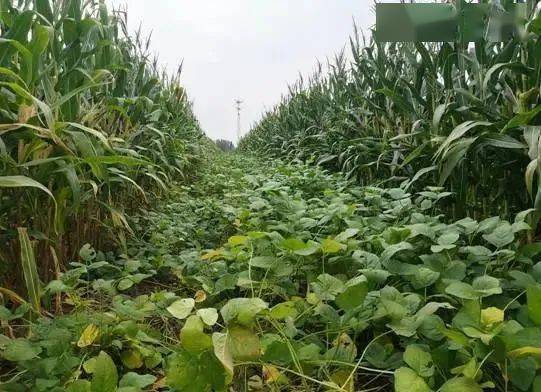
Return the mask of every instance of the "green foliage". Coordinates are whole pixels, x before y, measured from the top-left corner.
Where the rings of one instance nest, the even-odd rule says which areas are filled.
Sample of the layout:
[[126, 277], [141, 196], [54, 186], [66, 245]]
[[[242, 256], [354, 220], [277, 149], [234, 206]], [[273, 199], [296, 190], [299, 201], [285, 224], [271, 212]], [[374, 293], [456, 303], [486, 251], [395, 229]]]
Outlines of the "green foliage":
[[[0, 272], [12, 286], [20, 286], [21, 275], [14, 273], [18, 264], [17, 227], [28, 227], [31, 240], [40, 240], [37, 257], [41, 260], [39, 271], [45, 281], [58, 269], [49, 247], [52, 243], [60, 264], [72, 257], [85, 242], [106, 243], [114, 241], [120, 246], [125, 246], [125, 236], [132, 231], [126, 220], [127, 213], [148, 202], [153, 195], [165, 193], [173, 180], [190, 176], [204, 149], [212, 150], [211, 142], [204, 138], [180, 80], [180, 73], [168, 75], [158, 69], [156, 61], [149, 57], [149, 42], [144, 40], [139, 31], [134, 37], [127, 34], [126, 17], [123, 12], [110, 12], [104, 2], [67, 1], [57, 4], [48, 0], [18, 1], [2, 1], [0, 24], [0, 240], [4, 246], [0, 253], [3, 266]], [[122, 281], [119, 286], [129, 289], [129, 281]]]
[[[195, 391], [264, 390], [333, 391], [380, 390], [412, 391], [537, 391], [541, 383], [541, 245], [533, 238], [536, 210], [525, 210], [529, 195], [537, 200], [539, 127], [538, 18], [531, 18], [529, 35], [506, 44], [477, 43], [475, 53], [450, 44], [371, 44], [361, 50], [359, 40], [353, 40], [353, 62], [349, 69], [341, 55], [327, 77], [319, 73], [305, 89], [302, 83], [242, 141], [243, 149], [287, 158], [258, 161], [243, 155], [221, 154], [203, 137], [178, 77], [160, 74], [139, 34], [129, 38], [122, 13], [110, 13], [103, 2], [0, 1], [0, 243], [0, 258], [5, 276], [19, 266], [26, 284], [27, 300], [5, 287], [0, 288], [0, 389], [7, 391]], [[329, 174], [321, 166], [344, 171], [346, 176]], [[194, 170], [207, 154], [215, 156]], [[486, 218], [496, 208], [500, 214]]]
[[[538, 319], [538, 287], [541, 283], [541, 246], [525, 242], [528, 226], [522, 223], [529, 212], [519, 214], [513, 224], [497, 217], [476, 221], [472, 219], [448, 220], [437, 210], [449, 193], [435, 188], [414, 193], [398, 188], [359, 187], [317, 168], [297, 164], [259, 163], [243, 157], [221, 157], [202, 170], [200, 180], [189, 186], [177, 187], [163, 204], [132, 219], [138, 235], [128, 243], [128, 254], [105, 254], [85, 245], [79, 254], [83, 262], [75, 262], [48, 290], [59, 290], [76, 309], [72, 314], [51, 320], [41, 318], [31, 324], [31, 338], [1, 337], [0, 354], [19, 376], [4, 385], [11, 391], [18, 385], [30, 387], [46, 382], [52, 388], [91, 390], [97, 386], [147, 389], [166, 384], [173, 390], [216, 391], [259, 385], [269, 389], [279, 386], [288, 390], [339, 390], [344, 384], [351, 390], [365, 390], [376, 381], [383, 388], [402, 390], [461, 390], [502, 389], [532, 390], [538, 371], [541, 335]], [[24, 308], [0, 311], [4, 323], [27, 318]], [[118, 283], [127, 278], [133, 283], [127, 290]], [[84, 356], [82, 372], [72, 379]], [[426, 200], [434, 201], [429, 211], [423, 208]], [[509, 237], [513, 236], [503, 244], [492, 238]]]
[[[438, 183], [455, 193], [456, 201], [447, 212], [458, 218], [468, 215], [477, 219], [492, 214], [510, 215], [541, 201], [538, 154], [539, 147], [541, 102], [539, 93], [540, 65], [538, 47], [541, 41], [539, 28], [530, 27], [529, 34], [501, 43], [481, 41], [467, 47], [461, 43], [381, 43], [356, 31], [350, 39], [350, 53], [341, 52], [325, 67], [320, 63], [317, 72], [307, 79], [301, 78], [289, 88], [289, 94], [277, 105], [266, 113], [263, 118], [239, 144], [239, 150], [251, 154], [279, 157], [288, 160], [298, 159], [341, 172], [364, 185], [381, 183], [397, 185], [405, 181], [419, 191], [427, 185]], [[540, 19], [535, 6], [536, 1], [530, 1], [527, 6], [529, 26], [536, 26]]]

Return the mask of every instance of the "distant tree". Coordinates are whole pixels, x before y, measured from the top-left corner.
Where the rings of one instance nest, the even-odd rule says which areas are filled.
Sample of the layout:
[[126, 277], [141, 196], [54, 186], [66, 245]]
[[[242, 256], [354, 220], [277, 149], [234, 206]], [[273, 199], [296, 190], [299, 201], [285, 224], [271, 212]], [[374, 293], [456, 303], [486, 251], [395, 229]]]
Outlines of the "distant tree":
[[221, 139], [217, 139], [215, 142], [216, 146], [220, 149], [225, 152], [233, 151], [235, 148], [235, 147], [232, 141]]

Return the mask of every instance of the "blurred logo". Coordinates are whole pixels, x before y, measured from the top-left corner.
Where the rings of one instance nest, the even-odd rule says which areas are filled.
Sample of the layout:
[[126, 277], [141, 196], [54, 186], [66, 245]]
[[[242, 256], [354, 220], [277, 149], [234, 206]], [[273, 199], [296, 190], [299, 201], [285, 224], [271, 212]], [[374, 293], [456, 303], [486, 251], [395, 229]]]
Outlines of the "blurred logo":
[[429, 3], [417, 4], [377, 3], [376, 8], [376, 40], [380, 42], [407, 42], [411, 41], [424, 42], [475, 42], [483, 40], [490, 42], [502, 42], [521, 35], [524, 30], [527, 9], [525, 3], [511, 3], [504, 6], [498, 1], [494, 1], [488, 4], [466, 3], [462, 0], [457, 0], [457, 4], [437, 4]]

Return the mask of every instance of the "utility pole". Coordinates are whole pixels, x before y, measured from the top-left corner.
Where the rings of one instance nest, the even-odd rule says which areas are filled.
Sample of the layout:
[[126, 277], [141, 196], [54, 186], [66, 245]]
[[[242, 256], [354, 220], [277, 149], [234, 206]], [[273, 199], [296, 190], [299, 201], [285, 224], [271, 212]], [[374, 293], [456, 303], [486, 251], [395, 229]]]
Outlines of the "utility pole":
[[243, 102], [242, 100], [238, 99], [235, 100], [235, 101], [237, 113], [237, 143], [239, 143], [241, 138], [241, 105]]

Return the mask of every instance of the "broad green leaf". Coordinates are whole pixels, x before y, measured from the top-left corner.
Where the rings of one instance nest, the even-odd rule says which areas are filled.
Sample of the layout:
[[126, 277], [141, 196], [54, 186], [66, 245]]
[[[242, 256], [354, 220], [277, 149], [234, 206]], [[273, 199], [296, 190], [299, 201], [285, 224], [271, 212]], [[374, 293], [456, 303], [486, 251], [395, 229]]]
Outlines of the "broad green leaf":
[[481, 297], [485, 297], [497, 294], [502, 294], [502, 289], [499, 280], [493, 277], [487, 275], [483, 275], [474, 279], [472, 283], [473, 288]]
[[400, 242], [400, 243], [388, 246], [382, 253], [381, 255], [381, 259], [382, 263], [384, 263], [390, 260], [395, 254], [406, 250], [410, 250], [414, 248], [413, 247], [410, 243], [406, 242]]
[[507, 222], [503, 222], [496, 227], [490, 234], [484, 234], [483, 237], [486, 241], [498, 248], [501, 248], [513, 242], [514, 240], [514, 234], [512, 226]]
[[205, 324], [209, 326], [213, 326], [217, 322], [218, 318], [218, 313], [216, 309], [214, 308], [206, 308], [202, 309], [197, 309], [197, 314]]
[[528, 356], [533, 356], [539, 358], [541, 358], [541, 348], [539, 347], [532, 347], [528, 346], [526, 347], [522, 347], [511, 351], [507, 353], [510, 358], [514, 359], [523, 357]]
[[471, 300], [479, 298], [479, 296], [472, 286], [466, 283], [462, 282], [455, 281], [448, 285], [445, 290], [447, 293], [462, 299], [471, 299]]
[[96, 358], [93, 368], [91, 387], [91, 392], [113, 392], [117, 390], [118, 375], [116, 367], [110, 356], [102, 350]]
[[328, 274], [322, 274], [318, 276], [317, 281], [312, 283], [313, 290], [317, 297], [321, 300], [326, 301], [335, 299], [337, 295], [343, 292], [345, 288], [344, 283], [339, 279], [335, 277]]
[[232, 246], [239, 246], [244, 245], [249, 241], [249, 237], [236, 235], [237, 236], [233, 236], [228, 239], [228, 243]]
[[355, 308], [363, 304], [366, 296], [368, 292], [368, 282], [364, 276], [360, 276], [352, 279], [345, 284], [345, 289], [342, 293], [338, 294], [335, 301], [340, 308], [344, 310], [350, 310]]
[[319, 244], [310, 241], [306, 243], [296, 238], [289, 238], [281, 241], [280, 246], [285, 249], [302, 256], [308, 256], [316, 253], [319, 249]]
[[432, 391], [423, 378], [416, 374], [416, 372], [406, 367], [403, 367], [396, 370], [394, 375], [395, 377], [394, 386], [396, 392], [430, 392]]
[[313, 343], [304, 346], [298, 349], [297, 352], [299, 360], [304, 361], [316, 361], [320, 359], [320, 354], [321, 348], [317, 345]]
[[266, 269], [270, 268], [276, 263], [278, 259], [272, 256], [257, 256], [250, 259], [250, 265], [254, 267]]
[[226, 323], [237, 322], [242, 325], [249, 326], [255, 321], [255, 317], [262, 311], [268, 308], [268, 304], [259, 298], [235, 298], [230, 300], [221, 308], [220, 312], [223, 318]]
[[302, 250], [306, 248], [306, 244], [303, 241], [296, 238], [290, 238], [283, 240], [280, 244], [281, 247], [288, 250], [293, 251], [291, 252]]
[[532, 392], [541, 392], [541, 376], [536, 376], [533, 383]]
[[337, 253], [346, 248], [346, 246], [333, 239], [327, 238], [328, 239], [324, 239], [321, 243], [321, 248], [323, 253], [326, 254], [332, 254]]
[[424, 378], [431, 377], [434, 373], [435, 367], [432, 358], [431, 354], [424, 348], [418, 345], [409, 344], [406, 348], [403, 358], [407, 365], [411, 368], [419, 375]]
[[167, 360], [166, 375], [166, 383], [176, 391], [190, 392], [213, 391], [223, 391], [227, 390], [226, 386], [229, 382], [231, 378], [226, 371], [221, 363], [210, 350], [198, 355], [182, 351], [178, 351], [171, 355]]
[[516, 358], [513, 360], [509, 361], [508, 370], [508, 374], [512, 385], [516, 387], [516, 389], [523, 391], [527, 391], [530, 387], [534, 381], [536, 374], [538, 366], [536, 360], [531, 357], [526, 357], [524, 358]]
[[257, 360], [261, 354], [261, 347], [259, 337], [248, 328], [236, 326], [228, 327], [228, 340], [230, 347], [230, 352], [234, 360], [241, 362]]
[[291, 301], [280, 303], [271, 308], [269, 313], [272, 318], [279, 320], [284, 320], [288, 318], [294, 318], [299, 314], [296, 308], [295, 303]]
[[528, 315], [531, 320], [537, 325], [541, 325], [541, 287], [538, 283], [534, 285], [529, 285], [527, 288], [527, 303]]
[[382, 269], [362, 269], [358, 271], [360, 272], [366, 277], [368, 281], [378, 284], [383, 284], [391, 275], [392, 274], [387, 271]]
[[469, 378], [463, 377], [454, 378], [449, 380], [443, 384], [439, 391], [442, 392], [482, 392], [482, 388], [473, 380]]
[[91, 382], [87, 380], [83, 380], [79, 379], [80, 380], [76, 380], [68, 385], [66, 391], [69, 392], [91, 392]]
[[190, 353], [199, 353], [212, 347], [212, 342], [211, 337], [204, 332], [204, 324], [199, 316], [193, 315], [188, 318], [180, 333], [180, 340], [183, 347]]
[[359, 229], [351, 228], [349, 228], [344, 231], [336, 236], [335, 239], [337, 241], [340, 243], [345, 242], [346, 240], [355, 236], [359, 233]]
[[408, 276], [407, 279], [413, 284], [414, 288], [418, 289], [430, 286], [436, 282], [440, 277], [440, 273], [432, 270], [428, 268], [422, 266], [417, 268], [417, 272], [413, 275]]
[[195, 305], [195, 300], [192, 298], [183, 298], [185, 299], [178, 300], [172, 303], [171, 305], [167, 307], [168, 312], [178, 319], [183, 319], [187, 318], [190, 314]]
[[455, 244], [458, 240], [459, 238], [459, 234], [455, 232], [452, 232], [443, 234], [439, 237], [438, 236], [437, 243], [440, 245], [451, 245]]
[[129, 278], [125, 278], [120, 280], [117, 286], [118, 290], [123, 291], [127, 290], [133, 286], [134, 284], [133, 280]]
[[143, 357], [141, 353], [137, 348], [125, 350], [121, 353], [121, 360], [124, 366], [129, 369], [137, 369], [142, 367], [144, 363]]
[[338, 386], [342, 388], [341, 391], [353, 392], [355, 391], [354, 384], [354, 377], [350, 377], [351, 372], [345, 369], [334, 372], [330, 377], [331, 381], [335, 383]]
[[10, 341], [6, 344], [4, 349], [1, 353], [6, 360], [14, 362], [23, 361], [29, 360], [37, 357], [42, 351], [40, 347], [23, 338], [19, 338]]
[[217, 358], [223, 366], [230, 379], [232, 379], [234, 371], [232, 355], [231, 352], [227, 333], [219, 333], [217, 332], [212, 334], [212, 340], [214, 349], [214, 353]]
[[184, 352], [178, 352], [170, 356], [167, 362], [166, 375], [167, 385], [179, 391], [203, 391], [208, 390], [208, 383], [199, 376], [200, 366], [198, 358]]
[[157, 379], [156, 377], [150, 374], [145, 374], [143, 375], [132, 372], [127, 372], [121, 379], [119, 383], [119, 387], [134, 387], [139, 389], [143, 389], [153, 384]]

